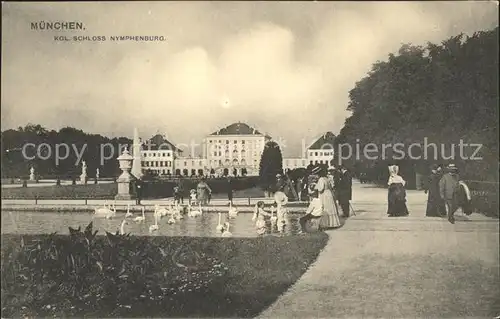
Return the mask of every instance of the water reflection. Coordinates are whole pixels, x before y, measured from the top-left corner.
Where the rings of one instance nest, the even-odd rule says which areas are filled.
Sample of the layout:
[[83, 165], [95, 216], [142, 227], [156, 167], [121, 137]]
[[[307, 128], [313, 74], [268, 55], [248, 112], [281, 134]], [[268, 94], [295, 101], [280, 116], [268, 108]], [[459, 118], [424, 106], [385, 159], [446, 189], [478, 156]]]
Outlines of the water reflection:
[[[66, 213], [56, 212], [43, 213], [39, 212], [17, 212], [1, 211], [1, 234], [11, 233], [20, 234], [46, 234], [56, 232], [60, 234], [69, 234], [68, 227], [76, 228], [80, 227], [84, 228], [92, 220], [93, 226], [102, 235], [107, 231], [113, 233], [119, 230], [121, 222], [124, 217], [125, 213], [118, 213], [114, 219], [107, 219], [96, 217], [93, 213], [85, 212], [70, 212]], [[218, 223], [218, 213], [205, 213], [197, 218], [190, 218], [186, 216], [172, 225], [167, 224], [167, 218], [162, 218], [159, 222], [159, 230], [152, 233], [149, 232], [149, 226], [154, 224], [153, 213], [146, 213], [146, 221], [139, 223], [129, 219], [129, 223], [125, 227], [125, 232], [134, 235], [169, 236], [219, 237], [221, 233], [215, 230]], [[252, 213], [240, 213], [236, 218], [229, 220], [226, 214], [222, 216], [222, 223], [229, 221], [231, 225], [230, 230], [234, 237], [257, 237], [255, 223], [251, 221]], [[300, 215], [291, 213], [289, 218], [290, 223], [286, 230], [287, 234], [294, 234], [299, 230], [298, 219]]]

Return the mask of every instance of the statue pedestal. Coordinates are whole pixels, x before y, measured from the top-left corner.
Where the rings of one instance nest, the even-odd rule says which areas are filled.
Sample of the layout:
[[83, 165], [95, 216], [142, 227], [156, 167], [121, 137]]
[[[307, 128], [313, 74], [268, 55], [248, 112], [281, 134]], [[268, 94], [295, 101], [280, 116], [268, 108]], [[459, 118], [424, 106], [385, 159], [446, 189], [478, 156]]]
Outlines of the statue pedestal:
[[31, 181], [34, 181], [35, 180], [35, 176], [32, 172], [29, 177], [30, 182]]
[[87, 184], [87, 179], [88, 181], [87, 175], [83, 174], [79, 176], [81, 177], [80, 178], [81, 184]]
[[132, 186], [136, 179], [134, 176], [129, 173], [130, 172], [125, 171], [119, 176], [117, 180], [118, 188], [118, 192], [116, 196], [115, 197], [116, 200], [130, 200], [136, 198], [133, 194]]

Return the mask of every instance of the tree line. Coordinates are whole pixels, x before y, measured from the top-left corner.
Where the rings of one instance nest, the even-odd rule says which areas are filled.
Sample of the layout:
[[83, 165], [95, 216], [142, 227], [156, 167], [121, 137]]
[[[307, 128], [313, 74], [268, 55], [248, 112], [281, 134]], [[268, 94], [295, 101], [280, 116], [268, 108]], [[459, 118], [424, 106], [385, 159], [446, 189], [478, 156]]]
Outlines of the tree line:
[[[427, 43], [426, 47], [409, 44], [402, 45], [397, 54], [389, 54], [387, 61], [377, 61], [367, 76], [356, 83], [355, 87], [349, 92], [349, 101], [347, 109], [352, 112], [345, 122], [337, 139], [337, 145], [344, 143], [351, 145], [359, 144], [361, 149], [370, 142], [377, 145], [403, 143], [406, 147], [413, 143], [423, 144], [424, 138], [429, 144], [435, 143], [439, 149], [429, 146], [425, 155], [423, 148], [413, 148], [413, 159], [396, 157], [390, 148], [385, 159], [368, 159], [362, 156], [358, 159], [353, 158], [343, 161], [357, 172], [364, 172], [370, 174], [372, 179], [383, 180], [387, 174], [387, 165], [391, 163], [398, 164], [406, 171], [427, 173], [430, 165], [434, 163], [443, 164], [453, 162], [461, 168], [462, 175], [470, 179], [498, 181], [498, 27], [493, 30], [477, 32], [470, 36], [458, 35], [445, 40], [441, 44]], [[474, 160], [471, 156], [475, 151], [475, 147], [464, 147], [464, 157], [459, 152], [460, 139], [465, 144], [482, 144], [481, 150], [473, 156], [483, 160]], [[450, 158], [454, 149], [455, 158]]]
[[[126, 137], [110, 138], [97, 134], [89, 134], [75, 128], [69, 127], [62, 128], [58, 131], [49, 130], [38, 124], [29, 124], [24, 127], [6, 130], [1, 133], [2, 147], [2, 158], [1, 173], [4, 178], [9, 177], [28, 178], [31, 166], [35, 168], [35, 173], [38, 177], [49, 178], [69, 178], [78, 177], [81, 173], [82, 161], [86, 161], [88, 177], [95, 177], [97, 167], [100, 177], [117, 177], [121, 171], [116, 158], [120, 155], [119, 146], [132, 145], [132, 140]], [[69, 149], [67, 156], [65, 147], [59, 147], [60, 153], [57, 160], [55, 149], [58, 144], [68, 145]], [[82, 155], [78, 162], [78, 154]]]

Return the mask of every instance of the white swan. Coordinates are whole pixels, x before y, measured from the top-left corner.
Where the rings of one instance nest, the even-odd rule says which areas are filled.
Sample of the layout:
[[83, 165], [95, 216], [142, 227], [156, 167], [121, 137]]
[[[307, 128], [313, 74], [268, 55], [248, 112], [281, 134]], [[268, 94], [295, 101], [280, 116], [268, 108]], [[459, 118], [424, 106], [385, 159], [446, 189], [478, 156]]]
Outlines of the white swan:
[[111, 219], [116, 216], [116, 207], [114, 202], [112, 208], [114, 209], [108, 211], [105, 216], [106, 219]]
[[125, 214], [125, 218], [132, 217], [133, 217], [133, 215], [130, 211], [130, 204], [127, 204], [127, 213]]
[[191, 217], [197, 217], [202, 215], [202, 211], [201, 204], [199, 204], [199, 210], [195, 210], [193, 211], [190, 204], [188, 204], [188, 216]]
[[230, 224], [231, 223], [227, 222], [224, 224], [225, 226], [221, 235], [223, 237], [231, 237], [232, 235], [232, 234], [229, 230]]
[[125, 235], [125, 233], [124, 226], [129, 223], [126, 221], [128, 220], [124, 219], [121, 224], [120, 229], [120, 235]]
[[170, 217], [167, 221], [168, 224], [173, 224], [177, 221], [176, 220], [173, 215], [170, 215]]
[[218, 225], [216, 227], [216, 231], [221, 232], [224, 230], [224, 227], [221, 222], [222, 217], [222, 213], [220, 211], [218, 214]]
[[234, 207], [233, 207], [231, 202], [229, 202], [229, 209], [228, 214], [230, 218], [235, 218], [238, 214], [238, 210]]
[[146, 207], [142, 206], [142, 216], [139, 216], [134, 219], [134, 221], [139, 222], [145, 221], [145, 208]]
[[165, 216], [169, 213], [167, 209], [162, 207], [161, 208], [158, 204], [156, 205], [155, 206], [155, 210], [157, 210], [158, 216], [160, 218]]
[[159, 215], [155, 210], [154, 214], [154, 218], [155, 222], [153, 225], [150, 225], [149, 230], [150, 232], [157, 231], [159, 229], [158, 222]]
[[107, 214], [111, 211], [110, 209], [107, 205], [107, 201], [105, 201], [103, 205], [103, 207], [95, 208], [95, 214], [98, 215], [103, 215], [103, 216]]

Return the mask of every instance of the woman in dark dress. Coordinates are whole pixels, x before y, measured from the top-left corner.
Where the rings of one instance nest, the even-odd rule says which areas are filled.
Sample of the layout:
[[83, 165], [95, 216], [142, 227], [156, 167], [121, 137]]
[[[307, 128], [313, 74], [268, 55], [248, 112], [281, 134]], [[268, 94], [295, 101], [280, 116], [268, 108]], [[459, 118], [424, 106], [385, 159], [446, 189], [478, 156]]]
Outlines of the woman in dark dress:
[[395, 165], [389, 166], [390, 177], [388, 183], [388, 210], [387, 214], [391, 217], [404, 216], [410, 215], [409, 214], [406, 204], [406, 196], [405, 185], [406, 183], [402, 177], [398, 175], [399, 167]]
[[432, 173], [429, 177], [427, 186], [425, 191], [428, 195], [428, 199], [427, 203], [426, 214], [427, 217], [440, 217], [446, 215], [446, 210], [444, 205], [444, 201], [441, 199], [439, 189], [439, 182], [442, 176], [441, 168], [436, 165], [432, 166]]

